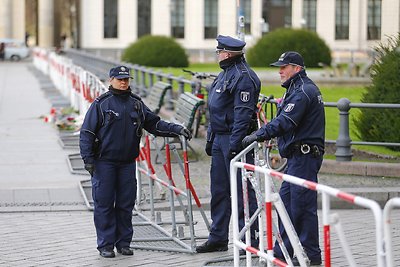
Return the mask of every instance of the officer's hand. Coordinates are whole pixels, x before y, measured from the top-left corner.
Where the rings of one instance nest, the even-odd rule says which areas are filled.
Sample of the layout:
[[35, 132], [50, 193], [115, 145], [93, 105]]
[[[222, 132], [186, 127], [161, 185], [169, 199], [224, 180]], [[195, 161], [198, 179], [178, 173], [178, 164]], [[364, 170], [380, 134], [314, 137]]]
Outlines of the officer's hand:
[[183, 128], [179, 131], [179, 135], [185, 136], [184, 137], [188, 140], [190, 140], [192, 137], [192, 133], [185, 127], [181, 127]]
[[245, 148], [251, 144], [255, 141], [261, 141], [261, 140], [255, 133], [254, 131], [253, 133], [245, 137], [242, 141], [242, 147]]
[[228, 155], [228, 159], [231, 160], [239, 153], [230, 149], [229, 150]]
[[92, 164], [86, 163], [86, 164], [84, 165], [85, 171], [86, 169], [93, 178], [93, 174], [95, 169], [94, 164]]
[[205, 149], [205, 151], [208, 156], [212, 156], [212, 147], [213, 143], [208, 141], [207, 141]]

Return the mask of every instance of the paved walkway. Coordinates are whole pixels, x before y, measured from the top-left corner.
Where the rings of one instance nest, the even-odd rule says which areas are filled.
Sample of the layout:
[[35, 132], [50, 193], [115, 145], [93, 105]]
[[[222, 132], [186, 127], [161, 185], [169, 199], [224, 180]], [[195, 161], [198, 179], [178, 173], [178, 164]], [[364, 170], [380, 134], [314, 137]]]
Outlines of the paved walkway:
[[[51, 86], [39, 75], [29, 70], [33, 66], [28, 62], [0, 62], [0, 69], [0, 243], [0, 266], [203, 266], [205, 262], [219, 257], [232, 255], [232, 244], [228, 252], [204, 254], [195, 254], [141, 250], [136, 250], [133, 257], [118, 256], [114, 259], [102, 259], [96, 251], [96, 239], [91, 212], [86, 209], [78, 187], [79, 181], [87, 179], [86, 175], [75, 175], [71, 174], [66, 163], [66, 158], [71, 151], [63, 150], [58, 143], [58, 131], [50, 124], [44, 123], [40, 116], [48, 113], [53, 99], [40, 88]], [[359, 266], [376, 266], [375, 230], [373, 218], [369, 210], [334, 210], [339, 216], [345, 232]], [[208, 160], [204, 159], [191, 165], [192, 181], [205, 205], [209, 200], [208, 181]], [[332, 266], [347, 266], [343, 257], [337, 235], [332, 228]], [[400, 262], [400, 215], [397, 209], [393, 214], [394, 233], [393, 244], [395, 251], [395, 262]], [[207, 236], [207, 231], [198, 211], [193, 214], [197, 222], [195, 229], [198, 236]], [[358, 186], [358, 177], [348, 177], [347, 182], [341, 182], [354, 188]], [[332, 181], [340, 178], [330, 175], [322, 175], [321, 180]], [[163, 211], [161, 216], [167, 221], [170, 213]], [[321, 248], [323, 240], [321, 235]]]

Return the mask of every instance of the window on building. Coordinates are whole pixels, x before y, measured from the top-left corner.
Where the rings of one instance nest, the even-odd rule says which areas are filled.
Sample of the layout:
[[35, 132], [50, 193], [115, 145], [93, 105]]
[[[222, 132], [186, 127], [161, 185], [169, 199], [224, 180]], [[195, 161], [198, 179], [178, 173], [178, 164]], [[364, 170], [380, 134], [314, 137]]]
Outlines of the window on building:
[[303, 0], [303, 15], [304, 23], [303, 27], [312, 31], [316, 31], [316, 10], [317, 0]]
[[381, 0], [368, 0], [368, 14], [367, 39], [370, 40], [379, 40], [381, 37]]
[[117, 38], [118, 36], [118, 0], [104, 0], [104, 38]]
[[262, 17], [266, 23], [265, 27], [267, 32], [272, 31], [278, 28], [286, 27], [287, 28], [292, 26], [292, 0], [262, 0]]
[[184, 13], [184, 0], [171, 0], [171, 33], [172, 37], [177, 38], [184, 38], [184, 22], [185, 18]]
[[137, 28], [138, 26], [137, 32], [138, 38], [140, 37], [151, 33], [151, 0], [138, 0], [137, 4], [138, 6], [138, 19]]
[[207, 39], [213, 39], [217, 36], [218, 30], [218, 0], [205, 0], [204, 3], [204, 38]]
[[338, 40], [348, 40], [349, 38], [349, 0], [336, 0], [336, 7], [335, 34], [335, 39]]

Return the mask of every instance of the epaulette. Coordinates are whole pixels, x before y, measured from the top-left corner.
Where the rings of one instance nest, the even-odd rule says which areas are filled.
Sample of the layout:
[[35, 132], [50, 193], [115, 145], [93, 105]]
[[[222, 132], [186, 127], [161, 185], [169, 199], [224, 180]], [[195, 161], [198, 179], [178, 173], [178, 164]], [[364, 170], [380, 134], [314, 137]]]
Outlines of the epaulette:
[[109, 91], [107, 91], [107, 92], [97, 97], [97, 98], [94, 100], [98, 102], [107, 97], [110, 96], [111, 92]]
[[132, 92], [131, 91], [131, 96], [136, 99], [141, 101], [141, 97], [138, 95]]
[[248, 71], [248, 70], [244, 62], [242, 62], [244, 61], [240, 62], [240, 67], [239, 67], [241, 71], [241, 73], [247, 73]]

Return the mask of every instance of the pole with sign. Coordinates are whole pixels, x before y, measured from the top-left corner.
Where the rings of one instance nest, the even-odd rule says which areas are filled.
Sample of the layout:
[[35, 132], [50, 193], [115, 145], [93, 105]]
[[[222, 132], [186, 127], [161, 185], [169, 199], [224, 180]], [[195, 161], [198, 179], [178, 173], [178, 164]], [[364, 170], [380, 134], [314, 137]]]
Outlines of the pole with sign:
[[238, 23], [238, 39], [245, 41], [245, 26], [244, 7], [244, 0], [237, 0], [237, 5]]

